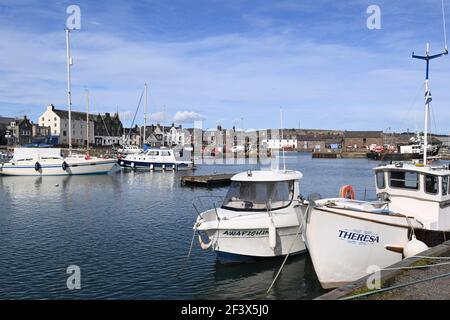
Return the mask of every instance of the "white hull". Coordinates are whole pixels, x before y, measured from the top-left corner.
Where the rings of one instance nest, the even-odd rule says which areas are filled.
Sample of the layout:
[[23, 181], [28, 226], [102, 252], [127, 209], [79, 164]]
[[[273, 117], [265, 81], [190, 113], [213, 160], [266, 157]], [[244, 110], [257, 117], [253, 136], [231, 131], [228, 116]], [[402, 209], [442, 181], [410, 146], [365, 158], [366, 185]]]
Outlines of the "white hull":
[[[309, 252], [318, 278], [323, 288], [328, 289], [337, 287], [356, 280], [375, 270], [368, 271], [368, 267], [375, 266], [384, 268], [402, 260], [402, 254], [387, 249], [387, 247], [394, 247], [401, 248], [409, 241], [408, 236], [409, 226], [406, 218], [395, 215], [380, 214], [344, 209], [323, 207], [319, 208], [311, 208], [307, 218], [305, 235]], [[416, 227], [422, 227], [416, 220], [409, 218], [410, 222]]]
[[[276, 245], [273, 249], [270, 247], [269, 232], [268, 228], [262, 229], [227, 229], [211, 230], [206, 233], [210, 241], [214, 241], [213, 251], [249, 257], [273, 257], [287, 255], [288, 253], [293, 254], [303, 252], [307, 249], [302, 239], [301, 234], [296, 237], [298, 226], [288, 228], [278, 228], [276, 231]], [[213, 240], [218, 239], [217, 242]]]
[[[201, 216], [197, 221], [196, 230], [205, 232], [214, 252], [249, 257], [274, 257], [300, 253], [306, 251], [306, 246], [304, 242], [300, 225], [302, 212], [300, 207], [294, 208], [290, 207], [279, 211], [272, 212], [275, 229], [275, 233], [271, 235], [269, 228], [271, 221], [266, 212], [240, 216], [234, 216], [228, 211], [221, 208], [218, 209], [219, 215], [224, 217], [228, 215], [228, 219], [222, 219], [217, 223], [215, 209], [209, 210], [201, 214]], [[271, 243], [270, 237], [275, 236], [274, 247]]]
[[8, 163], [3, 165], [0, 170], [0, 175], [19, 176], [43, 176], [66, 175], [102, 174], [105, 174], [111, 171], [114, 166], [117, 166], [117, 161], [113, 159], [96, 159], [95, 158], [88, 160], [80, 160], [82, 159], [72, 160], [66, 159], [67, 167], [65, 171], [63, 168], [63, 160], [52, 161], [47, 162], [41, 161], [39, 170], [36, 170], [35, 165], [36, 161], [30, 161], [30, 163], [23, 163], [19, 165], [12, 165]]

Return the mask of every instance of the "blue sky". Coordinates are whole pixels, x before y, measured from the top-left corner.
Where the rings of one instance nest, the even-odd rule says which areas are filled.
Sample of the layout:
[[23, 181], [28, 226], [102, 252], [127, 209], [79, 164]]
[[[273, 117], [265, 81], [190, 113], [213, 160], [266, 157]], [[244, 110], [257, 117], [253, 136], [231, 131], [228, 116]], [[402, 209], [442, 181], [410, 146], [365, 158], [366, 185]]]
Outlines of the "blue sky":
[[[424, 63], [411, 59], [411, 52], [423, 53], [427, 41], [434, 53], [443, 49], [441, 0], [402, 1], [328, 0], [304, 1], [299, 0], [197, 1], [26, 1], [0, 0], [0, 116], [30, 115], [35, 121], [49, 103], [66, 109], [65, 35], [66, 7], [72, 3], [81, 7], [81, 30], [72, 32], [73, 78], [73, 101], [75, 110], [85, 110], [85, 87], [91, 91], [91, 109], [94, 113], [119, 111], [126, 124], [130, 123], [145, 82], [149, 84], [149, 111], [154, 121], [180, 122], [190, 127], [194, 119], [204, 119], [206, 127], [242, 125], [247, 129], [279, 127], [279, 108], [283, 107], [284, 127], [321, 128], [357, 130], [392, 130], [397, 131], [421, 129], [423, 116], [423, 81]], [[431, 84], [434, 100], [431, 126], [434, 132], [449, 133], [450, 115], [448, 82], [450, 78], [450, 56], [432, 61]], [[366, 28], [367, 7], [373, 4], [380, 6], [382, 29], [370, 30]], [[450, 14], [450, 1], [445, 1]], [[143, 123], [141, 112], [137, 121]]]

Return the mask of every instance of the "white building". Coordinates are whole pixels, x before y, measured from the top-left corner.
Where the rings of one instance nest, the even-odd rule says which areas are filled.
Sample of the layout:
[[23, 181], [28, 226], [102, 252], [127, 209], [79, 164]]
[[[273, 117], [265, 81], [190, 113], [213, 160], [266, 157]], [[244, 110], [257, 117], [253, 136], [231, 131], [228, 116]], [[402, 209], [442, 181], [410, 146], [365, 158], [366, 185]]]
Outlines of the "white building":
[[[68, 144], [69, 142], [68, 132], [69, 128], [68, 115], [68, 111], [56, 109], [53, 105], [49, 105], [46, 110], [39, 118], [38, 122], [40, 126], [51, 128], [51, 136], [59, 136], [59, 144]], [[87, 139], [87, 114], [82, 112], [77, 112], [71, 111], [72, 129], [72, 144], [80, 146], [86, 145]], [[94, 116], [89, 116], [89, 142], [90, 144], [94, 143]]]
[[282, 139], [273, 138], [271, 139], [264, 139], [262, 140], [262, 144], [266, 146], [266, 148], [271, 149], [283, 149], [281, 148], [288, 149], [296, 149], [297, 147], [297, 140], [296, 138]]
[[181, 126], [176, 128], [173, 124], [172, 127], [168, 130], [167, 135], [166, 142], [169, 146], [190, 144], [191, 142], [189, 131], [181, 128]]

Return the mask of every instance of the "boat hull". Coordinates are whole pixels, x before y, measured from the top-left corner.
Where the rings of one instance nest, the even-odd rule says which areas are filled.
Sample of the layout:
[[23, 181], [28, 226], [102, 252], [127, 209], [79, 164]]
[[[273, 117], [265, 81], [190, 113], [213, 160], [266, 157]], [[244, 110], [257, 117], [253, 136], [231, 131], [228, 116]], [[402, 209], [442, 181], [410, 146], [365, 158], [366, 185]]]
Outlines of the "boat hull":
[[388, 215], [359, 212], [353, 212], [343, 209], [326, 209], [312, 208], [308, 214], [305, 233], [307, 245], [316, 273], [321, 284], [324, 289], [335, 288], [361, 278], [374, 271], [367, 269], [376, 267], [385, 268], [403, 259], [402, 253], [387, 250], [393, 246], [402, 248], [409, 241], [408, 224], [405, 217], [393, 217]]
[[1, 175], [10, 176], [39, 176], [78, 175], [101, 174], [106, 174], [110, 172], [114, 166], [117, 166], [116, 160], [100, 160], [77, 162], [66, 161], [67, 165], [66, 170], [63, 169], [63, 160], [59, 163], [45, 164], [41, 164], [39, 169], [37, 171], [35, 165], [5, 165], [1, 168], [0, 173]]
[[186, 170], [192, 168], [192, 164], [188, 162], [161, 162], [143, 161], [139, 161], [123, 159], [119, 159], [118, 162], [120, 166], [127, 168], [137, 169], [160, 170]]
[[291, 226], [293, 227], [276, 228], [276, 244], [274, 248], [270, 247], [269, 229], [265, 228], [261, 229], [225, 229], [207, 230], [206, 234], [208, 238], [213, 244], [212, 248], [217, 254], [218, 260], [225, 263], [234, 262], [243, 262], [260, 258], [266, 258], [284, 256], [288, 254], [296, 254], [306, 252], [306, 246], [302, 238], [301, 234], [297, 234], [298, 226]]

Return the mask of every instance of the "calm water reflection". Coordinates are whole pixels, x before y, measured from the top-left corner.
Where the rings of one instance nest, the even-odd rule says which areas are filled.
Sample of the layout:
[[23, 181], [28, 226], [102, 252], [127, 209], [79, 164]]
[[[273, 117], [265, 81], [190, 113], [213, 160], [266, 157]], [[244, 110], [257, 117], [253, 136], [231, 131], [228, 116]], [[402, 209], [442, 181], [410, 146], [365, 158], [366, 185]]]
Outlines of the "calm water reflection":
[[[199, 195], [224, 195], [226, 188], [213, 189], [183, 188], [178, 182], [183, 172], [126, 172], [108, 175], [61, 177], [0, 177], [0, 298], [76, 298], [133, 299], [246, 299], [263, 298], [282, 261], [275, 259], [240, 265], [222, 265], [217, 263], [213, 253], [202, 251], [196, 244], [186, 271], [177, 277], [188, 250], [196, 214], [191, 205], [192, 199]], [[355, 187], [358, 197], [362, 198], [365, 190], [368, 197], [374, 192], [371, 168], [377, 163], [366, 160], [324, 159], [311, 159], [309, 154], [288, 153], [286, 160], [288, 168], [301, 170], [304, 176], [301, 182], [302, 195], [318, 192], [325, 196], [336, 196], [340, 186], [349, 182]], [[322, 293], [308, 255], [300, 255], [290, 259], [268, 299], [309, 299]], [[72, 264], [80, 266], [82, 290], [69, 291], [66, 287], [66, 267]], [[250, 168], [257, 169], [258, 165], [214, 166], [199, 166], [195, 174], [218, 172], [238, 172]]]

